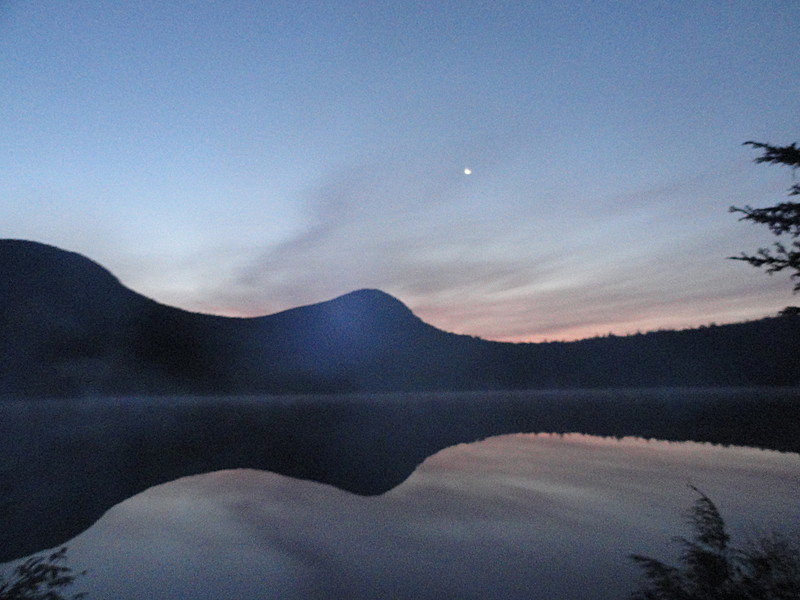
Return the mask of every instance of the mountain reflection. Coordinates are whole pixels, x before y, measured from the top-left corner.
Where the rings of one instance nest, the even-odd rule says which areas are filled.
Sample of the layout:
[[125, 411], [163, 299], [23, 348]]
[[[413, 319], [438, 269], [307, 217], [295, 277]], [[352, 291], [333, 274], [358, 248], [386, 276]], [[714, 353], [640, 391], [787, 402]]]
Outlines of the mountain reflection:
[[675, 550], [664, 543], [684, 526], [682, 511], [692, 497], [685, 482], [696, 482], [719, 503], [734, 536], [799, 522], [800, 455], [739, 448], [724, 448], [705, 444], [603, 439], [588, 436], [516, 434], [451, 447], [430, 457], [403, 484], [380, 496], [360, 497], [326, 485], [263, 472], [236, 470], [185, 478], [150, 490], [114, 508], [90, 530], [70, 543], [74, 565], [91, 570], [86, 582], [92, 597], [189, 597], [201, 600], [234, 597], [284, 598], [440, 598], [445, 597], [585, 599], [625, 598], [639, 572], [625, 557], [635, 551], [668, 559]]
[[[362, 495], [382, 494], [403, 483], [426, 458], [447, 447], [508, 433], [573, 432], [613, 437], [638, 436], [668, 440], [704, 441], [794, 451], [800, 450], [796, 424], [800, 418], [800, 403], [796, 389], [658, 389], [650, 390], [595, 390], [273, 397], [100, 398], [70, 401], [9, 401], [0, 403], [0, 434], [5, 450], [0, 456], [0, 532], [0, 561], [8, 561], [64, 543], [93, 525], [108, 509], [148, 488], [186, 476], [238, 468], [258, 469], [328, 484]], [[502, 464], [491, 468], [502, 474]]]

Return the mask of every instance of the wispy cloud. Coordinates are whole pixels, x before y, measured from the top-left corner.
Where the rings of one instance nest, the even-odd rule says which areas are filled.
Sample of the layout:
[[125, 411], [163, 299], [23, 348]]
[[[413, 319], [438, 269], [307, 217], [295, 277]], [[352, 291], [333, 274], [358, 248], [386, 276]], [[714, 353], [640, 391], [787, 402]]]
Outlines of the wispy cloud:
[[763, 301], [763, 315], [777, 310], [774, 300], [781, 292], [780, 281], [766, 281], [726, 258], [731, 239], [740, 233], [735, 219], [720, 228], [717, 208], [701, 200], [722, 178], [720, 173], [597, 197], [588, 192], [578, 198], [565, 194], [540, 197], [530, 190], [511, 197], [494, 195], [491, 175], [464, 175], [457, 163], [403, 159], [403, 169], [388, 163], [347, 171], [320, 185], [306, 197], [306, 226], [288, 240], [245, 251], [247, 256], [228, 278], [204, 291], [209, 310], [248, 315], [267, 314], [292, 307], [322, 301], [359, 288], [378, 288], [398, 297], [424, 319], [446, 330], [505, 340], [569, 339], [612, 332], [625, 333], [662, 327], [684, 327], [712, 321], [735, 320], [754, 316], [752, 307]]

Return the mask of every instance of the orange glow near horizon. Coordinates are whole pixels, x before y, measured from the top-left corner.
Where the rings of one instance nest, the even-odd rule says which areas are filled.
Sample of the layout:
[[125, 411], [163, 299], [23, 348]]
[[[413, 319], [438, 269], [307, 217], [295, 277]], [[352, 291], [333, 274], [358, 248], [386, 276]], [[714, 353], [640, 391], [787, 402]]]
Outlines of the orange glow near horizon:
[[[414, 314], [430, 325], [448, 332], [463, 335], [469, 335], [492, 341], [515, 343], [569, 342], [611, 335], [619, 337], [662, 330], [673, 330], [690, 329], [712, 325], [720, 325], [758, 319], [776, 315], [767, 311], [760, 313], [749, 310], [738, 310], [734, 307], [726, 311], [719, 311], [713, 316], [695, 312], [667, 315], [642, 315], [638, 318], [608, 317], [596, 323], [571, 325], [566, 322], [560, 323], [558, 317], [552, 317], [546, 322], [542, 321], [538, 327], [531, 327], [532, 333], [504, 333], [503, 319], [493, 319], [491, 314], [482, 319], [467, 308], [461, 311], [432, 306], [427, 306], [416, 310], [409, 306]], [[232, 318], [255, 318], [271, 315], [297, 307], [292, 306], [273, 311], [261, 310], [244, 310], [235, 306], [215, 304], [189, 308], [192, 312]]]

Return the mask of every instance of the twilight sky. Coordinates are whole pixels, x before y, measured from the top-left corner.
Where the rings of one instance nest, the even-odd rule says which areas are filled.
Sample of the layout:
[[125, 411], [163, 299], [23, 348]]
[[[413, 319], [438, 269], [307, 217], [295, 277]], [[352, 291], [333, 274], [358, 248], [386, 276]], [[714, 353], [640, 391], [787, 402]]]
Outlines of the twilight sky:
[[757, 152], [740, 144], [748, 139], [784, 145], [798, 140], [800, 105], [800, 2], [767, 2], [513, 2], [237, 1], [0, 1], [0, 237], [38, 240], [84, 254], [111, 270], [129, 287], [164, 303], [196, 311], [252, 316], [317, 302], [360, 288], [379, 288], [401, 299], [421, 318], [443, 329], [499, 340], [538, 341], [759, 318], [796, 301], [787, 276], [771, 276], [726, 257], [773, 243], [769, 232], [726, 212], [730, 204], [768, 205], [784, 199], [792, 180], [788, 170], [751, 163]]

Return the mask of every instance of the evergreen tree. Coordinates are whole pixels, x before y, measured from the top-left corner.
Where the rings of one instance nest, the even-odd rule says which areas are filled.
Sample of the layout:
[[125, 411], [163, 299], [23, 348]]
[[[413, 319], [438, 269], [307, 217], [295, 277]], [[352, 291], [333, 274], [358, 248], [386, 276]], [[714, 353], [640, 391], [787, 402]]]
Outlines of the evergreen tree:
[[[782, 241], [775, 242], [773, 248], [761, 248], [754, 254], [750, 255], [743, 252], [740, 256], [730, 258], [747, 262], [756, 267], [765, 267], [768, 275], [787, 269], [792, 272], [790, 277], [798, 282], [794, 286], [794, 292], [800, 291], [800, 216], [800, 202], [789, 201], [763, 208], [754, 208], [747, 205], [742, 208], [731, 206], [730, 211], [744, 214], [740, 220], [748, 220], [755, 223], [766, 225], [775, 236], [788, 236], [790, 243]], [[755, 163], [767, 163], [789, 166], [793, 171], [800, 166], [800, 150], [795, 142], [788, 146], [775, 146], [768, 144], [749, 141], [744, 143], [763, 151], [762, 155], [755, 159]], [[800, 196], [800, 183], [794, 183], [789, 190], [789, 196]]]

